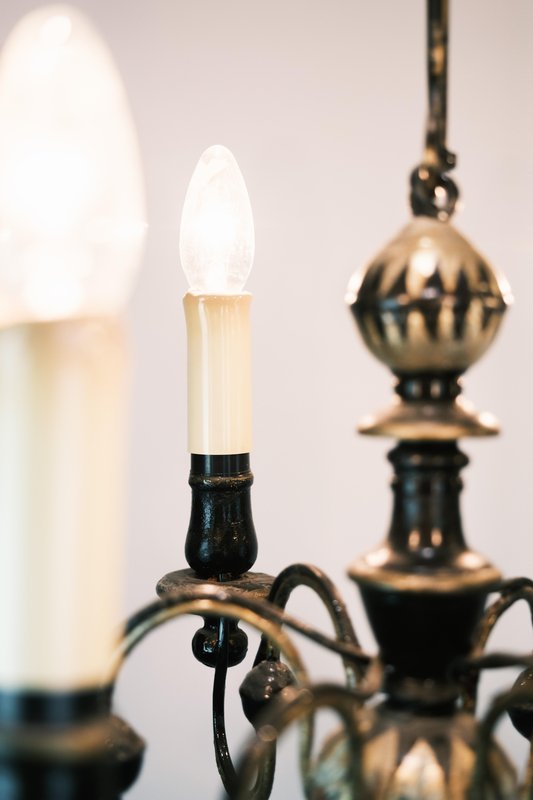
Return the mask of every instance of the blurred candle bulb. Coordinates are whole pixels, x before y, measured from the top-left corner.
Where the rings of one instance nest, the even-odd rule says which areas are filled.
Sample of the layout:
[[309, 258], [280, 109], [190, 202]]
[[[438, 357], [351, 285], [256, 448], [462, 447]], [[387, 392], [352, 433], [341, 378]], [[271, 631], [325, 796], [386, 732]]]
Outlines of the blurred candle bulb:
[[180, 253], [182, 265], [192, 292], [206, 294], [238, 294], [242, 292], [253, 263], [254, 247], [254, 227], [251, 206], [243, 176], [232, 153], [224, 146], [212, 146], [203, 153], [192, 176], [185, 199], [181, 221], [180, 240]]
[[119, 602], [127, 372], [124, 330], [119, 317], [140, 261], [144, 226], [144, 193], [138, 146], [125, 92], [107, 47], [83, 14], [65, 5], [34, 10], [16, 25], [0, 54], [0, 689], [61, 692], [101, 686], [114, 649]]
[[139, 264], [145, 228], [144, 190], [137, 142], [125, 92], [107, 47], [85, 17], [68, 5], [38, 9], [23, 17], [7, 40], [0, 57], [0, 324], [114, 314], [125, 304]]

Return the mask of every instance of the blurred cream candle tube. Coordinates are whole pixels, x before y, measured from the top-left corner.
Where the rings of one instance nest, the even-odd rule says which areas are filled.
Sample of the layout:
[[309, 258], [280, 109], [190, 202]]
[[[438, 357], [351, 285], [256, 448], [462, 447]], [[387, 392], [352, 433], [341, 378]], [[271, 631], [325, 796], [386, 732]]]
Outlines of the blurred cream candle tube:
[[125, 402], [125, 369], [124, 334], [118, 317], [128, 297], [141, 254], [144, 229], [144, 195], [138, 147], [125, 93], [109, 52], [86, 18], [73, 8], [64, 5], [40, 8], [24, 17], [12, 31], [0, 55], [0, 689], [65, 691], [98, 686], [104, 678], [113, 647], [113, 633], [119, 620], [120, 558]]
[[123, 327], [117, 320], [56, 320], [15, 326], [0, 331], [0, 687], [64, 691], [97, 685], [105, 676], [119, 614], [125, 417], [125, 356]]
[[180, 248], [181, 262], [191, 288], [184, 299], [188, 341], [188, 383], [189, 449], [191, 453], [212, 455], [249, 453], [252, 443], [250, 313], [251, 295], [242, 291], [253, 262], [254, 246], [254, 230], [252, 212], [244, 179], [231, 152], [222, 146], [213, 146], [204, 152], [194, 172], [186, 195], [181, 222]]

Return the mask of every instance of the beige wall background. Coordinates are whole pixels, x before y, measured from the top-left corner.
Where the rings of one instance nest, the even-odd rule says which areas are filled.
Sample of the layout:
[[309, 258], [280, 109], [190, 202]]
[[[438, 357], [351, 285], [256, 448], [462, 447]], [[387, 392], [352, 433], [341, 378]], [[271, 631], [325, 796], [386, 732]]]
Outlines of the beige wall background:
[[[355, 591], [344, 576], [346, 564], [384, 537], [390, 512], [389, 469], [383, 456], [391, 443], [353, 437], [356, 419], [389, 402], [390, 377], [364, 350], [342, 301], [347, 280], [407, 220], [407, 174], [420, 158], [425, 111], [424, 4], [421, 0], [132, 0], [80, 0], [76, 5], [91, 16], [112, 49], [128, 90], [137, 124], [146, 176], [150, 228], [144, 268], [131, 307], [133, 375], [128, 537], [125, 558], [125, 613], [152, 599], [156, 581], [167, 571], [185, 566], [183, 549], [189, 506], [186, 436], [185, 335], [181, 298], [187, 287], [178, 262], [179, 215], [186, 187], [198, 157], [207, 146], [221, 142], [233, 150], [247, 181], [256, 223], [257, 255], [249, 286], [253, 294], [255, 520], [260, 542], [259, 570], [275, 572], [294, 560], [320, 564], [336, 581], [349, 602], [361, 638], [373, 647]], [[505, 431], [501, 439], [463, 445], [473, 462], [465, 473], [464, 520], [469, 542], [501, 566], [506, 575], [533, 574], [531, 517], [533, 276], [533, 4], [528, 0], [464, 0], [452, 4], [449, 145], [460, 155], [456, 176], [465, 202], [456, 225], [509, 276], [517, 301], [493, 350], [466, 378], [467, 396], [500, 417]], [[196, 621], [179, 621], [149, 638], [125, 667], [117, 693], [118, 710], [149, 740], [145, 768], [131, 800], [219, 797], [210, 733], [210, 672], [195, 662], [189, 648]], [[511, 613], [492, 643], [495, 648], [530, 649], [531, 631], [525, 608]], [[295, 742], [283, 745], [275, 798], [300, 797], [295, 766]], [[234, 748], [248, 735], [234, 693], [244, 673], [236, 671], [230, 680], [229, 727]], [[0, 39], [35, 1], [5, 0], [0, 7]], [[334, 660], [306, 647], [310, 669], [317, 678], [341, 676]], [[318, 606], [303, 591], [292, 610], [327, 626]], [[499, 731], [507, 749], [523, 761], [525, 750], [509, 725]], [[485, 697], [513, 677], [506, 673], [483, 683]]]

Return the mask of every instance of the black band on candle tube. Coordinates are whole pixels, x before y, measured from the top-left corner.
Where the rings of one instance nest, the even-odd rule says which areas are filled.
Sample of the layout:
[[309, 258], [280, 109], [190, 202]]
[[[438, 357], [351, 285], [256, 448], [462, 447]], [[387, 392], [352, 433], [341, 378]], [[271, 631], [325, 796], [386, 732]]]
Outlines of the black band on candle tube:
[[[144, 752], [144, 741], [122, 720], [108, 714], [74, 723], [56, 724], [65, 718], [65, 712], [57, 713], [59, 707], [66, 708], [68, 704], [63, 698], [56, 706], [55, 716], [48, 711], [52, 705], [51, 701], [45, 704], [39, 700], [38, 707], [41, 712], [46, 706], [48, 717], [45, 723], [27, 722], [0, 726], [0, 800], [119, 800], [138, 777]], [[33, 705], [33, 716], [37, 706]]]
[[109, 712], [111, 701], [111, 688], [106, 688], [89, 689], [67, 692], [56, 692], [21, 690], [0, 690], [0, 725], [52, 724], [74, 724], [105, 715]]
[[208, 477], [213, 476], [232, 476], [250, 472], [250, 453], [242, 454], [208, 455], [195, 454], [191, 454], [191, 475]]

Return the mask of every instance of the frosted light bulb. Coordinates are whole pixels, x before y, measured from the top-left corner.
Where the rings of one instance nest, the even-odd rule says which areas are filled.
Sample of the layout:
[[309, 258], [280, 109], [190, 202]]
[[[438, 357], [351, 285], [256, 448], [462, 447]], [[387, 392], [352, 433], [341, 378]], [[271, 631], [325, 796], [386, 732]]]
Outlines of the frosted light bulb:
[[195, 169], [186, 194], [181, 220], [180, 241], [181, 262], [192, 291], [196, 293], [213, 294], [237, 294], [242, 292], [253, 263], [254, 247], [254, 227], [251, 207], [244, 179], [233, 154], [224, 146], [212, 146], [203, 153]]
[[50, 6], [29, 13], [14, 27], [0, 55], [0, 327], [10, 323], [88, 316], [115, 314], [125, 304], [139, 264], [145, 229], [144, 189], [137, 141], [125, 91], [109, 51], [93, 27], [80, 12], [68, 6]]

